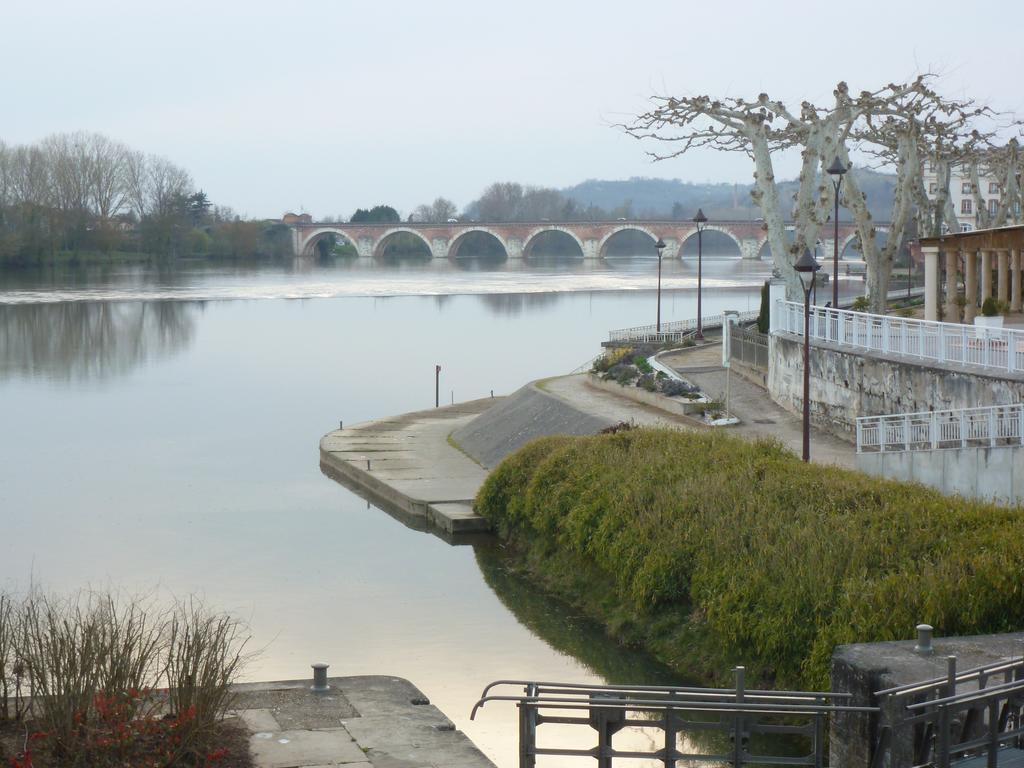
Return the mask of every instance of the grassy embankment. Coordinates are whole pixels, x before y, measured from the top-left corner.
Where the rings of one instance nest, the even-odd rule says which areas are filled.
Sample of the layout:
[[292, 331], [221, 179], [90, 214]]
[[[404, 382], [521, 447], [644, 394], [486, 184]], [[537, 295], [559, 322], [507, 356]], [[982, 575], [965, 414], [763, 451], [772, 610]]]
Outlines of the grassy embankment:
[[640, 429], [610, 435], [542, 438], [507, 458], [491, 474], [477, 497], [477, 508], [518, 551], [520, 563], [540, 585], [579, 606], [625, 642], [642, 646], [686, 675], [721, 680], [732, 664], [744, 664], [764, 681], [817, 688], [827, 685], [830, 654], [837, 643], [912, 638], [915, 624], [928, 621], [942, 635], [1008, 631], [1024, 627], [1024, 517], [1021, 510], [945, 496], [920, 486], [883, 480], [842, 469], [804, 464], [776, 442], [753, 443], [723, 435]]

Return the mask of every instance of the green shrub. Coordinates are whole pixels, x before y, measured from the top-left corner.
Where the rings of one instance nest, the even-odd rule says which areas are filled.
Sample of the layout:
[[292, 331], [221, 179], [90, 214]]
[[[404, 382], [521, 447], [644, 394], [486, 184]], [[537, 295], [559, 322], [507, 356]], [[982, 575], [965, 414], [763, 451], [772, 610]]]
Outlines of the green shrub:
[[643, 374], [649, 374], [653, 372], [653, 368], [648, 361], [647, 358], [642, 355], [635, 355], [632, 359], [632, 364]]
[[852, 311], [859, 312], [867, 312], [870, 307], [870, 302], [867, 296], [858, 296], [853, 301], [850, 308]]
[[992, 317], [999, 315], [999, 308], [997, 300], [991, 296], [985, 298], [982, 304], [981, 311], [983, 316]]
[[638, 429], [610, 436], [543, 438], [504, 460], [488, 477], [475, 506], [519, 552], [540, 583], [574, 601], [626, 639], [638, 641], [684, 672], [723, 670], [731, 663], [746, 663], [754, 673], [784, 685], [827, 686], [830, 654], [837, 643], [910, 638], [917, 622], [931, 623], [940, 634], [986, 633], [1024, 628], [1024, 517], [1019, 510], [945, 495], [918, 485], [889, 481], [834, 467], [804, 464], [775, 441], [751, 442], [721, 434]]
[[650, 392], [656, 392], [658, 389], [658, 383], [656, 377], [650, 372], [639, 377], [636, 383], [636, 386]]

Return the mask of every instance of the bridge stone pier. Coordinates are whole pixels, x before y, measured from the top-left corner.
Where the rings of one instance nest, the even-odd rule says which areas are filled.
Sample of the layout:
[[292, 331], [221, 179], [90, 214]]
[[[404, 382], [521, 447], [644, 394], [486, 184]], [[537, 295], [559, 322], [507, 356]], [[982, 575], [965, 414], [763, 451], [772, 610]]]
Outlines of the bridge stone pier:
[[[363, 258], [379, 258], [397, 233], [406, 233], [421, 240], [435, 259], [458, 258], [468, 235], [482, 233], [497, 242], [509, 259], [528, 259], [539, 238], [547, 232], [574, 243], [583, 259], [605, 259], [608, 243], [620, 232], [641, 232], [651, 240], [651, 254], [655, 255], [654, 244], [660, 237], [666, 244], [664, 258], [679, 258], [685, 243], [698, 235], [695, 225], [684, 221], [521, 222], [386, 223], [382, 224], [322, 223], [285, 219], [292, 231], [294, 255], [311, 256], [320, 240], [329, 235], [341, 237], [351, 243]], [[762, 223], [754, 221], [717, 221], [708, 224], [704, 231], [721, 233], [734, 242], [742, 259], [757, 259], [767, 239]], [[840, 224], [841, 250], [854, 239], [856, 233], [851, 224]], [[822, 242], [820, 254], [823, 258], [832, 253], [832, 239]]]

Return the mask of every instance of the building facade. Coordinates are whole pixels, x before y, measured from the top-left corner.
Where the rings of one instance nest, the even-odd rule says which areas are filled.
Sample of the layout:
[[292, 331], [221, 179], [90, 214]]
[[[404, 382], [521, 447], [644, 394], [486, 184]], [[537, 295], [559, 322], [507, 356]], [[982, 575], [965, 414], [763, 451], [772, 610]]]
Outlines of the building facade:
[[[949, 196], [956, 214], [959, 232], [969, 232], [981, 227], [981, 222], [968, 169], [963, 166], [953, 166], [950, 176]], [[998, 209], [1001, 195], [1000, 184], [995, 176], [981, 175], [979, 179], [981, 184], [980, 195], [990, 217], [995, 217]], [[935, 200], [939, 189], [939, 182], [935, 166], [930, 162], [925, 162], [923, 174], [924, 185], [929, 200]], [[1009, 212], [1012, 217], [1019, 218], [1019, 205], [1017, 210]]]

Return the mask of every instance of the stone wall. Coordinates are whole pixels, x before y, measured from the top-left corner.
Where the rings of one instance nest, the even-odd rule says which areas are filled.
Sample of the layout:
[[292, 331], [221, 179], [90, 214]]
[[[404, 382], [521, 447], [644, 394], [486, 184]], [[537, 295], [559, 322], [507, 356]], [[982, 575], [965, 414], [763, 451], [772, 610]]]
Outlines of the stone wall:
[[[811, 417], [815, 425], [847, 439], [855, 440], [856, 417], [863, 416], [1012, 404], [1024, 401], [1024, 376], [996, 375], [980, 369], [954, 369], [916, 363], [897, 357], [874, 353], [867, 356], [827, 343], [812, 343], [810, 354], [810, 383]], [[768, 390], [773, 400], [794, 413], [802, 413], [803, 397], [803, 345], [800, 337], [777, 332], [770, 337]]]

